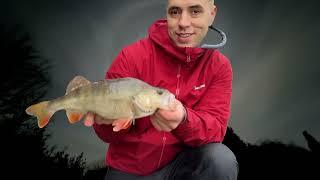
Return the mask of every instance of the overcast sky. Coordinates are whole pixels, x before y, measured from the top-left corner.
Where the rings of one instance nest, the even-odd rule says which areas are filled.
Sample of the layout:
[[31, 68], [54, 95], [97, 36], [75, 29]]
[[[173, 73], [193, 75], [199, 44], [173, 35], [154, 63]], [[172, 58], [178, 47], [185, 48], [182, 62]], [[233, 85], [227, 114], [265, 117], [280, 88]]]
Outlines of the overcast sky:
[[[318, 115], [320, 104], [320, 73], [319, 44], [320, 22], [319, 3], [315, 0], [302, 1], [294, 0], [216, 0], [218, 11], [215, 22], [215, 27], [222, 29], [228, 36], [228, 43], [221, 51], [231, 60], [234, 73], [232, 108], [232, 113], [229, 125], [245, 141], [251, 143], [258, 143], [266, 139], [279, 140], [285, 143], [293, 143], [306, 147], [306, 143], [302, 135], [302, 130], [307, 130], [320, 140], [320, 123]], [[105, 72], [114, 58], [123, 46], [133, 42], [145, 36], [149, 25], [158, 18], [165, 18], [166, 0], [160, 0], [63, 0], [2, 0], [0, 6], [1, 19], [11, 23], [18, 23], [23, 24], [36, 42], [35, 46], [43, 56], [49, 59], [53, 67], [50, 72], [52, 85], [45, 99], [53, 98], [63, 95], [68, 82], [76, 75], [80, 74], [93, 81], [104, 78]], [[65, 114], [62, 110], [54, 115], [54, 119], [48, 126], [48, 131], [52, 132], [51, 144], [55, 144], [62, 148], [68, 146], [67, 152], [78, 154], [84, 152], [86, 160], [92, 161], [104, 158], [107, 146], [95, 135], [93, 129], [85, 127], [80, 123], [69, 125]], [[208, 39], [214, 41], [216, 35], [210, 32]]]

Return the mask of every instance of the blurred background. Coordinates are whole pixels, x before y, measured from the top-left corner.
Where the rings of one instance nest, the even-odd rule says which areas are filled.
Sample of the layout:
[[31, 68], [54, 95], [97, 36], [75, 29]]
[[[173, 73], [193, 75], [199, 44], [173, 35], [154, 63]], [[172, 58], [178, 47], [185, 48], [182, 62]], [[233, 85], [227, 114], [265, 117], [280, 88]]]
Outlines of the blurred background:
[[[306, 131], [316, 139], [320, 139], [320, 123], [318, 115], [320, 104], [320, 60], [318, 56], [320, 25], [319, 1], [314, 0], [304, 1], [290, 0], [216, 0], [216, 5], [218, 9], [214, 26], [224, 31], [227, 35], [228, 40], [226, 46], [219, 50], [229, 58], [232, 64], [234, 75], [232, 105], [232, 113], [229, 125], [238, 136], [245, 142], [249, 144], [260, 144], [266, 140], [277, 141], [307, 149], [309, 145], [301, 132]], [[41, 0], [1, 0], [0, 7], [1, 24], [5, 27], [11, 27], [18, 24], [21, 30], [28, 33], [32, 42], [32, 46], [38, 51], [38, 55], [46, 59], [50, 67], [47, 71], [47, 89], [38, 100], [55, 98], [64, 94], [68, 83], [75, 75], [81, 75], [93, 81], [103, 79], [110, 64], [122, 47], [146, 36], [149, 25], [158, 18], [165, 18], [166, 1], [154, 0], [94, 0], [90, 1], [78, 0]], [[88, 164], [94, 164], [104, 160], [107, 144], [103, 143], [95, 134], [92, 128], [85, 127], [82, 123], [70, 125], [63, 110], [55, 114], [45, 130], [51, 136], [44, 142], [71, 155], [79, 155], [83, 152], [83, 157]], [[218, 43], [219, 39], [217, 34], [209, 33], [205, 43]], [[2, 77], [4, 81], [12, 79], [17, 75], [11, 70], [7, 75]], [[10, 62], [10, 55], [0, 57], [2, 62]], [[32, 77], [37, 76], [34, 70]], [[19, 86], [19, 82], [14, 85]]]

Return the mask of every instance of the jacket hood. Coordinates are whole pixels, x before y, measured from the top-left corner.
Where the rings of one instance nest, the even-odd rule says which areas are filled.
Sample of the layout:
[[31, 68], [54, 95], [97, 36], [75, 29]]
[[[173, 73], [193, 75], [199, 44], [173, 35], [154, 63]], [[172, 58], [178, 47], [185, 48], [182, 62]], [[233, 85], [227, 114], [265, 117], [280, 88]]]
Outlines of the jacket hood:
[[[167, 20], [165, 19], [161, 19], [156, 21], [148, 28], [149, 37], [153, 42], [162, 48], [170, 54], [179, 60], [186, 62], [194, 61], [203, 55], [207, 49], [205, 49], [197, 47], [180, 47], [175, 44], [171, 39], [169, 36], [168, 31]], [[189, 61], [187, 60], [189, 55]]]

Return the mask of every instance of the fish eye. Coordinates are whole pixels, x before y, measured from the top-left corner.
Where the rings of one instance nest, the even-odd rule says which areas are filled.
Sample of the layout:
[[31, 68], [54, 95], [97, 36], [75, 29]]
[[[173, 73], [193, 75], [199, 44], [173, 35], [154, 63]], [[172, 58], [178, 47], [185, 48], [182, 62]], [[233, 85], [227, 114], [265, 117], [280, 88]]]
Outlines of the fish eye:
[[163, 91], [161, 90], [157, 90], [157, 94], [160, 95], [164, 94], [163, 93]]

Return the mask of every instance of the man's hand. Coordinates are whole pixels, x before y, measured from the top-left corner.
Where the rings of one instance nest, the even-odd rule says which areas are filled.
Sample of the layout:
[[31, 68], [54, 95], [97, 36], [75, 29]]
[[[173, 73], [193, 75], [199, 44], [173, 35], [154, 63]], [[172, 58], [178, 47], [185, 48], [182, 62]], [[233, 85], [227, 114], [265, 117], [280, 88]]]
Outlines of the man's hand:
[[184, 119], [186, 115], [186, 111], [184, 107], [180, 101], [179, 100], [175, 100], [177, 104], [176, 108], [173, 110], [166, 110], [160, 109], [155, 112], [151, 117], [151, 122], [156, 129], [160, 131], [165, 131], [169, 132], [177, 127]]

